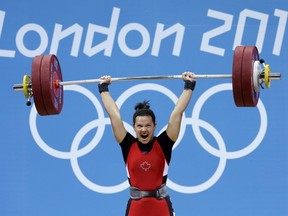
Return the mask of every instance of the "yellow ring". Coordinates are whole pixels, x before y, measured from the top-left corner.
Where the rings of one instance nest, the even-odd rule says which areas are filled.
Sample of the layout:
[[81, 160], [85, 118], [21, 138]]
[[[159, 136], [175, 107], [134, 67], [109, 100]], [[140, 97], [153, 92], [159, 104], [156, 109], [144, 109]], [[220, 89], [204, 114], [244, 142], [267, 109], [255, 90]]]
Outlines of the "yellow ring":
[[24, 96], [27, 98], [29, 98], [29, 94], [28, 85], [30, 82], [30, 77], [28, 75], [24, 75], [23, 78], [23, 88]]
[[270, 75], [270, 65], [268, 64], [266, 64], [264, 70], [264, 80], [266, 88], [270, 88], [270, 85], [271, 81], [269, 77]]
[[271, 72], [270, 67], [270, 65], [266, 64], [264, 70], [264, 80], [266, 88], [270, 88], [270, 85], [271, 81], [269, 77], [270, 75], [270, 70]]

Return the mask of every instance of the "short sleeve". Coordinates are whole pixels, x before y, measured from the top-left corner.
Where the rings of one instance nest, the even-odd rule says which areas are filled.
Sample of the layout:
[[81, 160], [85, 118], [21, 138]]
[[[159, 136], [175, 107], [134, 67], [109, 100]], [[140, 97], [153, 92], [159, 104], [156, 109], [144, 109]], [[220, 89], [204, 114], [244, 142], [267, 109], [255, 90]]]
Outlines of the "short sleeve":
[[122, 142], [120, 144], [120, 148], [121, 146], [123, 158], [125, 162], [126, 163], [128, 155], [129, 152], [132, 145], [136, 140], [135, 137], [128, 132], [127, 133], [124, 138]]

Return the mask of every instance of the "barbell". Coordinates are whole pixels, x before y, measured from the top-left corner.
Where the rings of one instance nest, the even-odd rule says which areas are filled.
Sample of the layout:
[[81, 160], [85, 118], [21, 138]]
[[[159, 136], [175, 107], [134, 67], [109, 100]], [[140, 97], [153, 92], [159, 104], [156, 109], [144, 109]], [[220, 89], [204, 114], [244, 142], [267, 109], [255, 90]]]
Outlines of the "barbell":
[[[52, 55], [41, 55], [34, 57], [32, 63], [31, 76], [27, 75], [23, 75], [23, 80], [21, 84], [13, 84], [13, 91], [23, 91], [24, 95], [27, 99], [27, 105], [31, 105], [30, 99], [33, 97], [38, 114], [42, 116], [59, 114], [62, 110], [64, 95], [63, 86], [68, 85], [98, 83], [100, 79], [79, 80], [73, 81], [63, 81], [63, 79], [60, 64], [56, 55], [50, 54]], [[263, 88], [263, 82], [266, 88], [270, 88], [271, 80], [281, 80], [281, 73], [272, 73], [269, 65], [259, 58], [258, 50], [256, 46], [238, 46], [234, 49], [232, 68], [232, 74], [209, 74], [203, 75], [195, 74], [194, 78], [232, 78], [232, 85], [234, 101], [237, 107], [253, 107], [257, 106], [258, 101], [260, 94], [260, 88]], [[160, 76], [142, 76], [128, 77], [112, 78], [111, 82], [135, 80], [170, 79], [181, 79], [182, 75], [162, 75]]]

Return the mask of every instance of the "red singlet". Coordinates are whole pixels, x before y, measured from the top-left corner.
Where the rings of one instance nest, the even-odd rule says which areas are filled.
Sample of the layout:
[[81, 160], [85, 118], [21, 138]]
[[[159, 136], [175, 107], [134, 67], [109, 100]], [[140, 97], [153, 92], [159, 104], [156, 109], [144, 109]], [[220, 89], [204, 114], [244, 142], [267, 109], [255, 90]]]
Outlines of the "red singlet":
[[[128, 178], [130, 185], [144, 191], [156, 189], [164, 183], [166, 183], [169, 165], [171, 157], [172, 149], [174, 143], [167, 135], [165, 130], [163, 133], [147, 144], [142, 144], [129, 133], [128, 132], [124, 139], [120, 144], [124, 160], [125, 161]], [[162, 199], [158, 199], [153, 197], [149, 197], [136, 200], [129, 199], [126, 211], [126, 216], [173, 216], [173, 208], [169, 196]]]

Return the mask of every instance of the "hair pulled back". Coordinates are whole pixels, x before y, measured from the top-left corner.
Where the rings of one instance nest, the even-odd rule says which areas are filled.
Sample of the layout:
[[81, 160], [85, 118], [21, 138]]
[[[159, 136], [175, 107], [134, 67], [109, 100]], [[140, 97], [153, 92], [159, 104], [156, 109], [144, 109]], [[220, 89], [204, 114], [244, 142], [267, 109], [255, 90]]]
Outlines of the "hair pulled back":
[[136, 104], [134, 108], [135, 110], [135, 112], [133, 116], [133, 125], [135, 125], [135, 121], [137, 116], [151, 116], [152, 118], [152, 120], [155, 126], [156, 122], [156, 119], [154, 113], [150, 108], [150, 106], [149, 101], [143, 100], [145, 101]]

